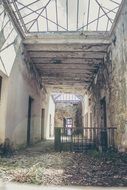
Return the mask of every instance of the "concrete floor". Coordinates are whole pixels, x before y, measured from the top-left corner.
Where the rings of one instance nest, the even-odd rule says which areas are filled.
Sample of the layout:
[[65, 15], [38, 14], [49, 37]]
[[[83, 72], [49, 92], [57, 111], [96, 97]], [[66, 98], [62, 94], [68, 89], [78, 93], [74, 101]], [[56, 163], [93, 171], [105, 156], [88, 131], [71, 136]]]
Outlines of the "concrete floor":
[[29, 185], [13, 184], [14, 183], [2, 184], [1, 182], [0, 186], [0, 190], [105, 190], [109, 189], [110, 190], [127, 189], [127, 188], [121, 188], [113, 187], [109, 188], [105, 187], [89, 187], [75, 186], [71, 187], [73, 186], [64, 186], [66, 187], [62, 186], [37, 186]]

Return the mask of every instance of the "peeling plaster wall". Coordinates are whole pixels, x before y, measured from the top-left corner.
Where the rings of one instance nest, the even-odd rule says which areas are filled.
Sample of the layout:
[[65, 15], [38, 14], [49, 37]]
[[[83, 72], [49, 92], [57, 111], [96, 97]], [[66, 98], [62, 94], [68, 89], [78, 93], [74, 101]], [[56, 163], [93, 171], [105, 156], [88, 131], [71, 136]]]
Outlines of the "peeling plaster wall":
[[2, 112], [3, 123], [0, 122], [0, 128], [4, 131], [2, 136], [1, 139], [7, 138], [7, 137], [12, 141], [13, 141], [16, 146], [26, 145], [27, 139], [27, 133], [28, 111], [28, 104], [29, 96], [31, 96], [34, 100], [32, 104], [32, 109], [31, 130], [31, 143], [41, 140], [41, 92], [32, 72], [28, 71], [26, 64], [23, 59], [21, 48], [17, 53], [15, 61], [13, 67], [11, 71], [10, 77], [3, 79], [2, 92], [4, 99], [4, 101], [2, 97], [1, 102], [2, 107], [0, 110], [0, 116]]
[[117, 126], [117, 142], [116, 140], [119, 149], [123, 148], [123, 149], [127, 151], [127, 126], [125, 123], [127, 120], [127, 1], [125, 1], [127, 0], [123, 1], [123, 5], [120, 12], [115, 26], [114, 27], [112, 37], [112, 72], [112, 84], [111, 95], [112, 93], [111, 99], [110, 110], [112, 114], [111, 120], [112, 124]]
[[[115, 134], [115, 144], [117, 148], [121, 151], [126, 151], [127, 149], [127, 126], [125, 122], [127, 119], [127, 1], [124, 1], [121, 11], [119, 13], [118, 20], [117, 18], [116, 23], [112, 31], [111, 40], [111, 45], [108, 49], [106, 56], [105, 54], [104, 62], [102, 63], [98, 73], [89, 91], [88, 96], [92, 98], [92, 103], [91, 107], [93, 115], [93, 123], [94, 127], [102, 127], [101, 124], [101, 109], [100, 100], [105, 97], [106, 103], [107, 125], [107, 127], [117, 127], [117, 131]], [[88, 108], [86, 108], [87, 110], [88, 112]]]

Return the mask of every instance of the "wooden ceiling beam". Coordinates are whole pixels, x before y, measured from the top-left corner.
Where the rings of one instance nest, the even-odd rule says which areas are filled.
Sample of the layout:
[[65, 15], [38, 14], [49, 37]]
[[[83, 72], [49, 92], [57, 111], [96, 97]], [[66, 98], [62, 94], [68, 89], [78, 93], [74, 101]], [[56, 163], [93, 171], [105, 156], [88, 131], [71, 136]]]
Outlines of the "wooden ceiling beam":
[[67, 82], [80, 83], [90, 83], [91, 81], [91, 79], [81, 80], [75, 80], [69, 79], [67, 80], [63, 79], [57, 80], [59, 79], [52, 79], [48, 78], [50, 79], [42, 79], [42, 82], [57, 82], [55, 81], [62, 82]]
[[103, 59], [105, 54], [106, 53], [98, 52], [100, 53], [96, 52], [86, 52], [88, 53], [84, 52], [35, 52], [33, 53], [29, 53], [30, 57], [33, 58], [38, 58], [36, 59], [45, 58], [53, 58], [57, 59], [62, 58], [60, 59], [67, 58], [73, 58], [88, 59]]
[[51, 85], [74, 85], [78, 86], [78, 85], [82, 86], [86, 86], [87, 84], [87, 86], [92, 82], [90, 81], [85, 81], [83, 82], [79, 81], [67, 80], [69, 81], [63, 80], [58, 80], [60, 81], [56, 80], [52, 80], [54, 81], [48, 80], [42, 80], [42, 83], [46, 85], [50, 84]]
[[77, 32], [61, 32], [43, 33], [34, 33], [26, 36], [28, 37], [22, 42], [25, 44], [44, 44], [109, 44], [110, 42], [109, 36], [110, 34], [109, 32], [97, 31], [86, 31], [84, 32], [81, 31]]
[[55, 71], [60, 70], [68, 70], [72, 69], [73, 71], [73, 69], [81, 71], [79, 70], [87, 70], [91, 69], [89, 70], [93, 69], [91, 70], [97, 69], [100, 67], [97, 65], [87, 65], [83, 64], [85, 65], [81, 64], [76, 64], [78, 65], [72, 64], [67, 65], [69, 64], [61, 64], [57, 65], [53, 64], [36, 64], [36, 66], [38, 69], [45, 70], [57, 70]]
[[93, 74], [93, 72], [87, 71], [83, 73], [79, 72], [75, 73], [74, 72], [70, 74], [69, 72], [64, 73], [62, 72], [56, 72], [58, 73], [54, 72], [56, 73], [52, 72], [48, 71], [49, 72], [44, 72], [39, 70], [40, 76], [43, 77], [53, 77], [60, 78], [58, 77], [63, 78], [61, 77], [66, 78], [66, 77], [77, 78], [83, 78], [84, 79], [86, 77], [91, 77]]
[[92, 65], [90, 66], [94, 65], [98, 65], [102, 63], [104, 61], [102, 60], [92, 60], [94, 61], [90, 60], [91, 61], [83, 59], [78, 58], [80, 59], [76, 59], [72, 58], [74, 59], [68, 58], [58, 58], [60, 59], [51, 58], [47, 59], [49, 58], [32, 58], [33, 63], [36, 65], [41, 65], [45, 67], [46, 65], [53, 66], [58, 65], [56, 66], [69, 65], [73, 65], [71, 64], [75, 65], [75, 67], [78, 65]]
[[80, 51], [87, 52], [98, 52], [102, 51], [106, 53], [107, 51], [107, 49], [109, 45], [105, 44], [81, 44], [77, 43], [79, 44], [31, 44], [33, 45], [29, 44], [30, 45], [26, 44], [24, 45], [27, 50], [32, 53], [35, 52], [47, 51], [51, 52], [56, 51], [60, 52], [62, 51], [69, 52], [67, 51], [78, 52], [82, 52]]
[[48, 73], [46, 72], [53, 73], [51, 72], [56, 73], [71, 73], [69, 74], [74, 73], [80, 73], [78, 74], [82, 73], [86, 73], [88, 71], [93, 72], [95, 72], [99, 69], [95, 68], [89, 68], [91, 67], [84, 69], [80, 68], [82, 69], [78, 68], [79, 69], [73, 68], [66, 68], [68, 69], [62, 68], [57, 68], [53, 69], [52, 67], [52, 69], [42, 68], [41, 67], [37, 67], [37, 70], [38, 68], [41, 72], [45, 72]]

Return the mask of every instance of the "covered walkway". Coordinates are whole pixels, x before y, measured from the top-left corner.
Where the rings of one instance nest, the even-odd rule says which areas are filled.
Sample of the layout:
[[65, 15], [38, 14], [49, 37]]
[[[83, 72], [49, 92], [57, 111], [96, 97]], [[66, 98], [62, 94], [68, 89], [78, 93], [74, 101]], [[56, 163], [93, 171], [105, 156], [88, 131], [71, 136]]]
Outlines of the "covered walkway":
[[[58, 189], [69, 190], [74, 189], [81, 190], [93, 186], [97, 189], [100, 187], [127, 187], [127, 155], [124, 153], [127, 152], [127, 0], [18, 0], [0, 0], [0, 149], [1, 153], [0, 162], [0, 179], [4, 183], [18, 183], [19, 187], [15, 184], [9, 184], [0, 189], [15, 189], [26, 188], [24, 184], [33, 185], [41, 185], [37, 187], [30, 186], [27, 188], [39, 189]], [[71, 152], [60, 149], [61, 152], [54, 151], [54, 145], [53, 141], [47, 139], [56, 139], [56, 127], [58, 132], [58, 147], [64, 146], [65, 141], [70, 144], [71, 139]], [[96, 145], [93, 150], [89, 150], [83, 151], [85, 142], [88, 145]], [[18, 150], [9, 159], [6, 154], [8, 148], [9, 155], [14, 150]], [[82, 153], [77, 151], [82, 143]]]

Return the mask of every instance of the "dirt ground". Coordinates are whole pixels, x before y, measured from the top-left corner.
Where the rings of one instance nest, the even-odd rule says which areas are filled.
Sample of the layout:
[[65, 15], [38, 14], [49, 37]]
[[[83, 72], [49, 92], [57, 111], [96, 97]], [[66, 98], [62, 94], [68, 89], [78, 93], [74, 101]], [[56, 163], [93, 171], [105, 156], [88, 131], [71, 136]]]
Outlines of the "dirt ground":
[[53, 141], [48, 141], [46, 142], [42, 142], [34, 146], [21, 151], [15, 153], [13, 157], [9, 158], [0, 158], [0, 179], [5, 182], [16, 182], [32, 184], [55, 185], [73, 185], [96, 186], [120, 186], [118, 187], [127, 186], [127, 158], [116, 153], [110, 153], [103, 155], [101, 155], [95, 151], [92, 151], [86, 154], [63, 152], [59, 153], [54, 151], [53, 146]]

